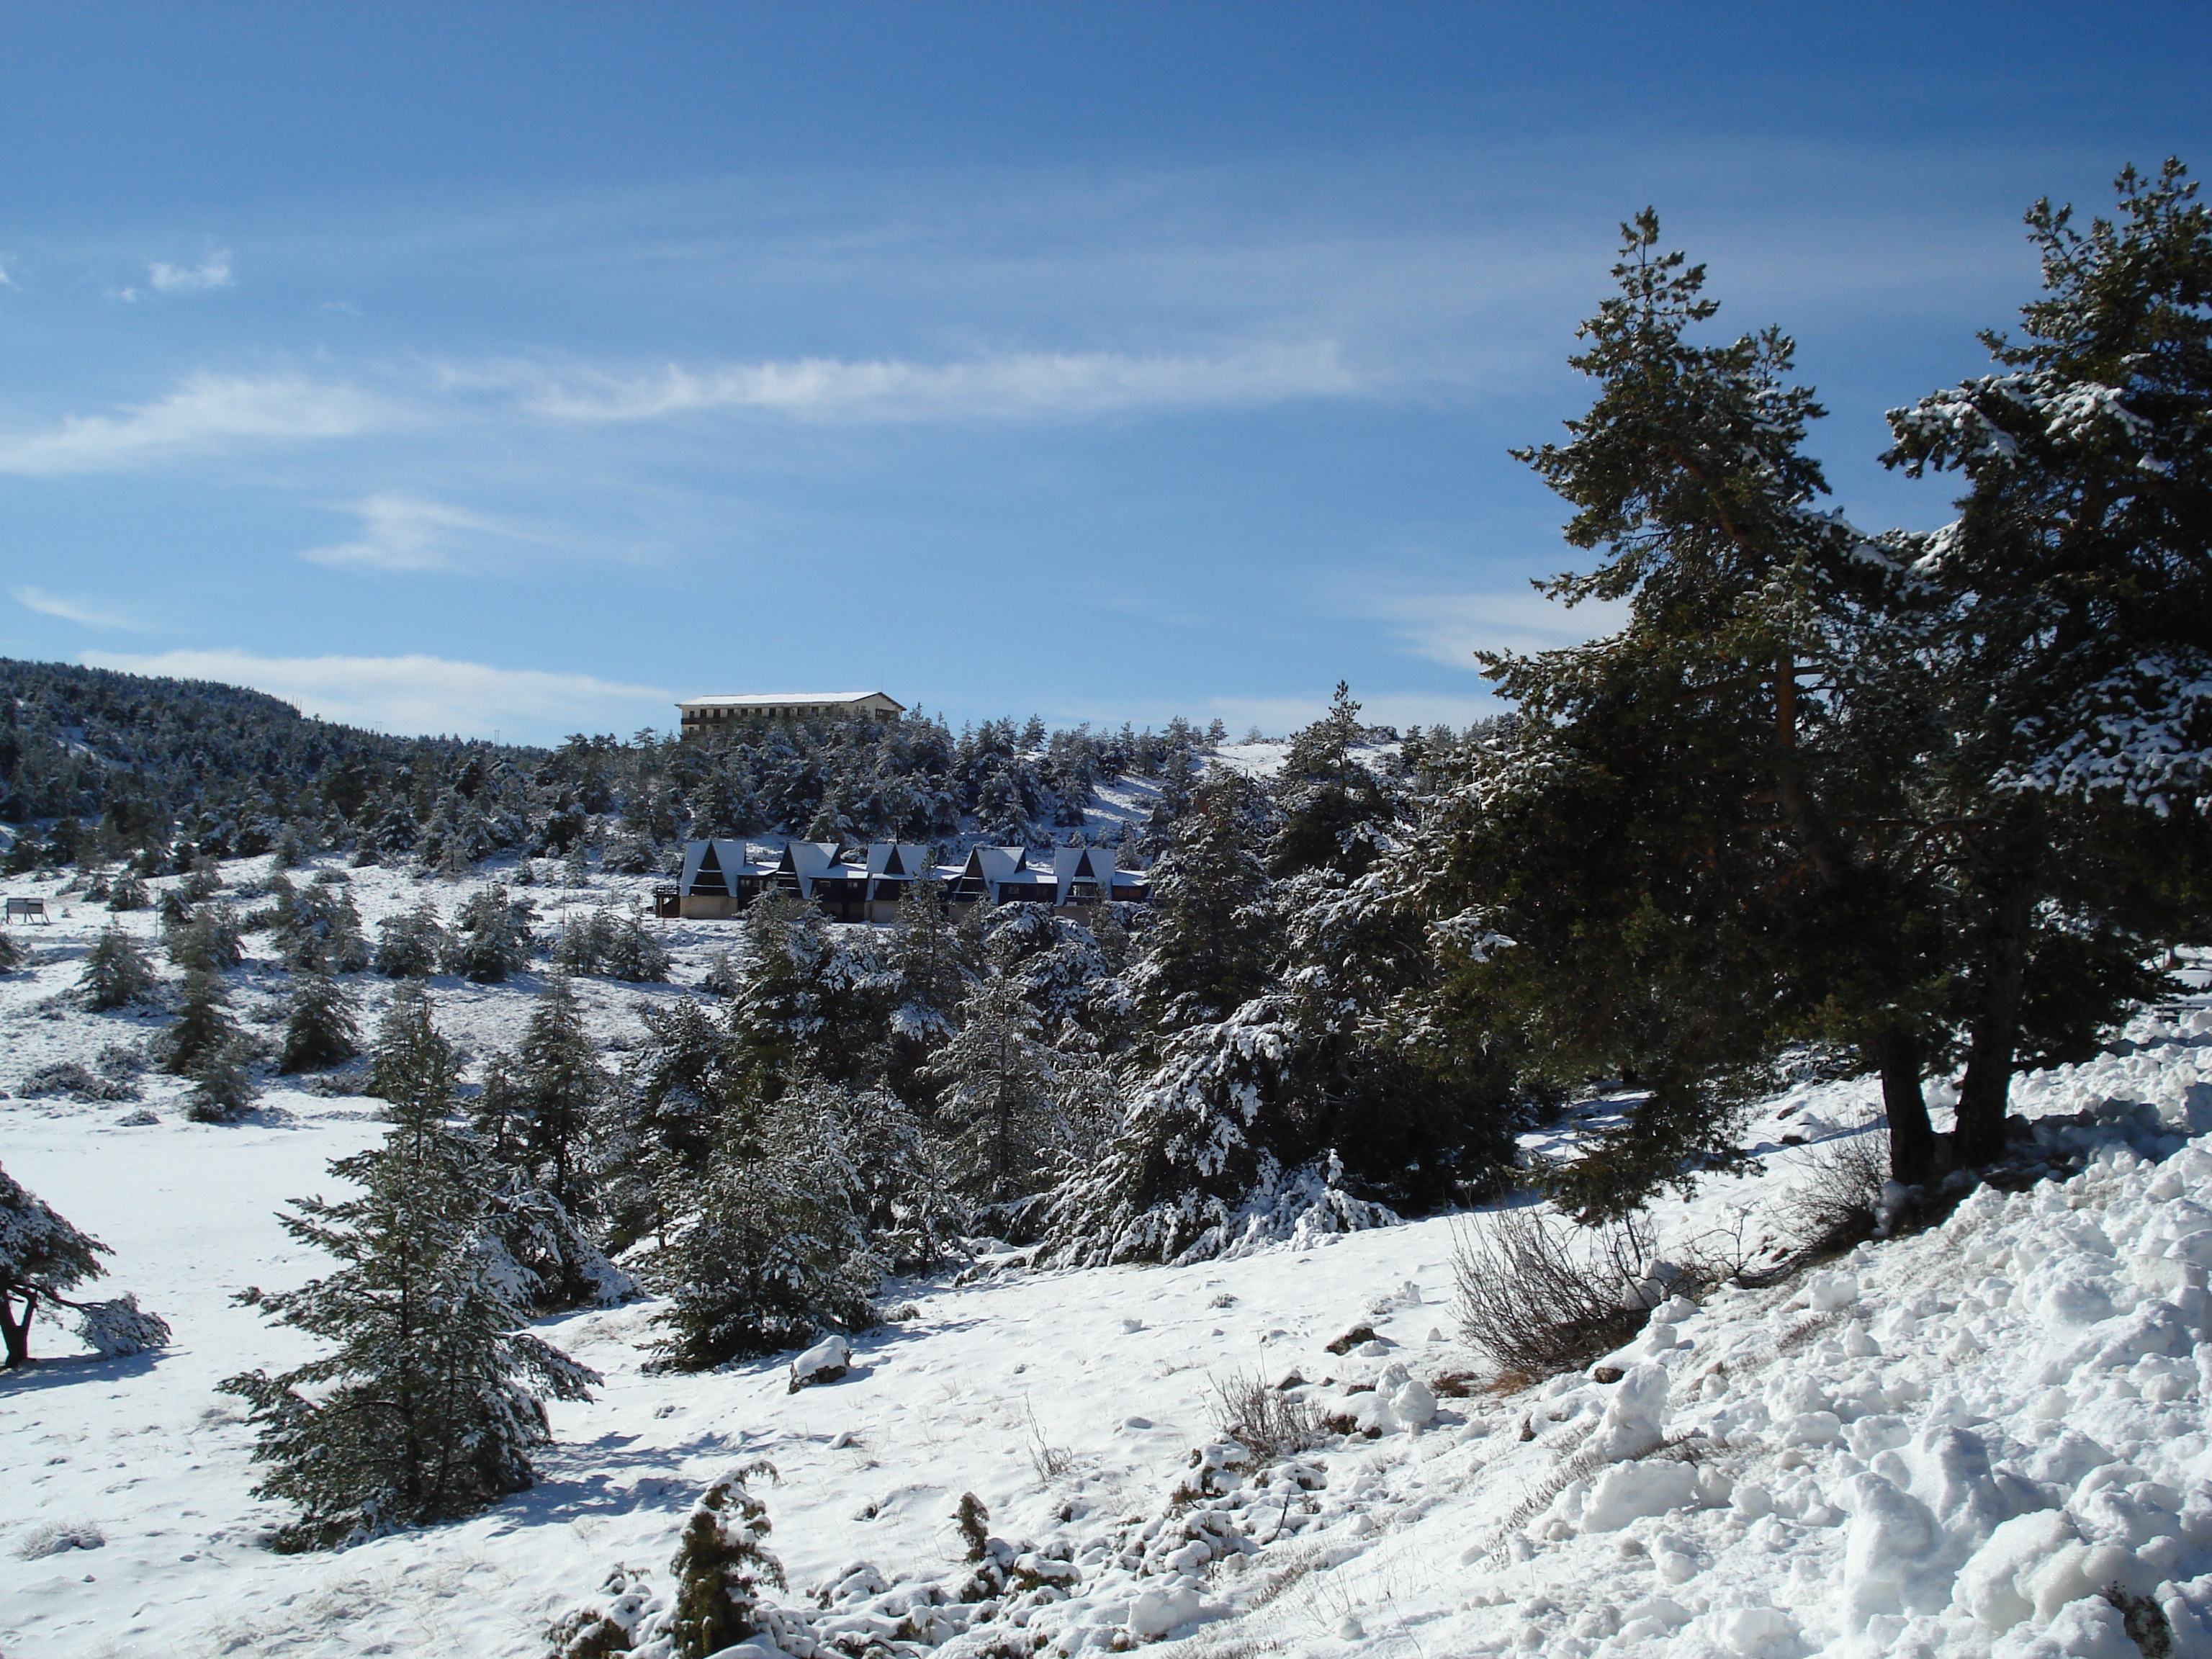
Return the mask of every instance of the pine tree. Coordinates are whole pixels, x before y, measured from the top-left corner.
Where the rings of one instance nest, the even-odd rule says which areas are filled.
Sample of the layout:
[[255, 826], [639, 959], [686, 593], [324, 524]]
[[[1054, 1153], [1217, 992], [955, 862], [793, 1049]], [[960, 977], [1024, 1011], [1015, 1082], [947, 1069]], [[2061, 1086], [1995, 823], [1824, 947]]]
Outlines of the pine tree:
[[757, 1613], [763, 1584], [783, 1589], [787, 1583], [781, 1564], [763, 1543], [772, 1529], [764, 1507], [747, 1489], [748, 1480], [776, 1474], [769, 1463], [757, 1461], [710, 1486], [688, 1518], [671, 1569], [677, 1585], [668, 1624], [675, 1659], [704, 1659], [744, 1642], [758, 1630]]
[[0, 1169], [0, 1339], [4, 1339], [6, 1369], [30, 1364], [30, 1333], [41, 1303], [72, 1309], [78, 1315], [80, 1335], [105, 1355], [120, 1355], [165, 1344], [170, 1336], [168, 1326], [156, 1316], [139, 1310], [132, 1296], [105, 1303], [80, 1304], [70, 1300], [65, 1293], [108, 1271], [98, 1258], [113, 1254], [111, 1248], [80, 1231]]
[[730, 1036], [696, 1001], [684, 1000], [639, 1009], [651, 1042], [636, 1054], [629, 1079], [628, 1111], [611, 1126], [601, 1161], [608, 1183], [605, 1205], [611, 1227], [610, 1247], [618, 1251], [647, 1235], [665, 1236], [681, 1204], [681, 1192], [706, 1164], [714, 1142], [719, 1119], [737, 1085], [732, 1072], [735, 1056]]
[[357, 972], [368, 966], [368, 951], [362, 936], [359, 914], [350, 895], [317, 882], [301, 889], [283, 890], [275, 937], [283, 964], [295, 972]]
[[1920, 809], [1959, 902], [1942, 923], [1966, 947], [1955, 1006], [1968, 1038], [1954, 1150], [1962, 1164], [1986, 1163], [2002, 1152], [2009, 1077], [2018, 1066], [2083, 1058], [2130, 1004], [2159, 990], [2144, 962], [2212, 921], [2212, 219], [2179, 162], [2169, 161], [2154, 180], [2128, 168], [2118, 179], [2118, 215], [2078, 230], [2069, 210], [2039, 201], [2026, 219], [2042, 264], [2044, 294], [2023, 309], [2021, 337], [1982, 336], [1999, 369], [1892, 414], [1896, 445], [1883, 459], [1912, 475], [1956, 471], [1970, 485], [1956, 523], [1908, 543], [1912, 579], [1900, 591], [1910, 643], [1932, 664], [1938, 720], [1948, 741], [1917, 773]]
[[79, 981], [88, 1008], [96, 1012], [111, 1010], [150, 999], [158, 989], [159, 981], [143, 951], [119, 923], [111, 923], [88, 952]]
[[252, 1057], [245, 1039], [234, 1035], [198, 1055], [188, 1073], [192, 1085], [186, 1096], [186, 1115], [194, 1121], [221, 1124], [236, 1123], [243, 1119], [258, 1097], [251, 1070]]
[[598, 1210], [587, 1146], [599, 1115], [613, 1091], [614, 1080], [600, 1063], [584, 1024], [583, 1012], [567, 978], [550, 978], [538, 1000], [514, 1063], [514, 1097], [522, 1127], [517, 1160], [570, 1213], [589, 1217]]
[[892, 1087], [908, 1101], [920, 1101], [933, 1092], [920, 1072], [937, 1049], [957, 1030], [958, 1007], [965, 994], [972, 968], [948, 911], [944, 883], [933, 876], [908, 880], [898, 901], [890, 949], [886, 1069]]
[[125, 869], [109, 884], [108, 906], [111, 912], [122, 912], [144, 908], [149, 902], [149, 890], [144, 882], [133, 873]]
[[867, 1241], [857, 1173], [851, 1160], [847, 1130], [848, 1099], [836, 1086], [809, 1080], [770, 1103], [754, 1099], [736, 1104], [692, 1195], [696, 1207], [683, 1224], [661, 1274], [672, 1287], [668, 1309], [658, 1318], [672, 1333], [658, 1345], [660, 1365], [682, 1371], [709, 1369], [735, 1358], [802, 1345], [825, 1326], [851, 1329], [866, 1325], [881, 1267]]
[[1425, 902], [1456, 928], [1444, 937], [1453, 1005], [1483, 1028], [1523, 1033], [1537, 1081], [1632, 1071], [1650, 1091], [1620, 1132], [1601, 1138], [1560, 1190], [1586, 1216], [1634, 1206], [1656, 1185], [1735, 1158], [1734, 1121], [1769, 1057], [1793, 1036], [1850, 1042], [1883, 1077], [1897, 1173], [1924, 1180], [1935, 1156], [1919, 1078], [1938, 941], [1911, 922], [1927, 896], [1887, 849], [1917, 726], [1909, 699], [1847, 708], [1819, 687], [1860, 640], [1872, 589], [1894, 562], [1815, 505], [1826, 485], [1802, 444], [1820, 409], [1808, 389], [1789, 384], [1794, 347], [1776, 330], [1705, 346], [1688, 337], [1718, 310], [1680, 253], [1657, 253], [1659, 225], [1649, 211], [1625, 228], [1619, 291], [1582, 330], [1587, 348], [1569, 361], [1599, 384], [1596, 401], [1563, 443], [1517, 452], [1576, 509], [1566, 538], [1606, 553], [1597, 569], [1549, 583], [1554, 599], [1627, 601], [1627, 624], [1608, 640], [1529, 658], [1486, 654], [1486, 672], [1520, 708], [1511, 730], [1472, 755], [1424, 850]]
[[671, 960], [667, 951], [635, 915], [624, 915], [614, 921], [602, 956], [603, 971], [610, 977], [626, 983], [665, 983], [670, 977]]
[[921, 1075], [943, 1085], [937, 1109], [951, 1148], [951, 1177], [957, 1190], [987, 1209], [1002, 1212], [1048, 1187], [1054, 1154], [1066, 1140], [1066, 1125], [1058, 1106], [1059, 1067], [1051, 1048], [1042, 1038], [1042, 1023], [1015, 981], [996, 974], [976, 983], [960, 1006], [960, 1031], [939, 1048]]
[[1192, 1024], [1220, 1019], [1270, 986], [1269, 958], [1276, 922], [1268, 881], [1253, 844], [1260, 811], [1250, 785], [1237, 774], [1216, 771], [1203, 780], [1194, 794], [1191, 811], [1176, 824], [1173, 843], [1152, 875], [1152, 915], [1130, 984], [1146, 1020], [1159, 1032], [1170, 1034]]
[[343, 985], [325, 974], [313, 973], [301, 976], [292, 1000], [277, 1069], [285, 1073], [320, 1069], [340, 1064], [359, 1054], [359, 1033], [352, 998]]
[[380, 924], [378, 940], [370, 963], [374, 971], [391, 978], [424, 978], [436, 972], [447, 947], [447, 935], [434, 905], [426, 898], [413, 911], [387, 918]]
[[203, 1060], [238, 1038], [238, 1027], [228, 1013], [228, 994], [220, 975], [206, 968], [191, 968], [184, 975], [177, 1022], [161, 1033], [162, 1068], [174, 1075], [193, 1076]]
[[172, 963], [182, 969], [216, 971], [240, 965], [244, 957], [243, 943], [238, 921], [226, 908], [209, 904], [196, 912], [180, 912], [173, 922], [165, 915], [164, 949]]
[[1347, 684], [1340, 681], [1328, 714], [1293, 736], [1276, 783], [1277, 804], [1283, 818], [1268, 848], [1271, 872], [1279, 876], [1302, 870], [1328, 869], [1351, 880], [1364, 875], [1398, 840], [1393, 830], [1400, 813], [1387, 783], [1353, 754], [1365, 735], [1358, 720], [1361, 705], [1351, 698]]
[[27, 951], [12, 932], [0, 929], [0, 974], [14, 972], [21, 969], [27, 959]]
[[533, 1483], [529, 1454], [550, 1438], [542, 1399], [584, 1400], [598, 1376], [521, 1328], [528, 1316], [514, 1299], [512, 1263], [486, 1243], [487, 1188], [478, 1158], [466, 1137], [449, 1125], [453, 1057], [421, 994], [400, 994], [380, 1028], [375, 1063], [392, 1125], [383, 1145], [329, 1165], [359, 1195], [339, 1202], [296, 1199], [283, 1224], [293, 1237], [337, 1258], [336, 1270], [292, 1291], [257, 1297], [265, 1315], [334, 1345], [326, 1354], [276, 1378], [258, 1370], [229, 1377], [220, 1388], [248, 1401], [259, 1432], [254, 1457], [270, 1468], [256, 1493], [295, 1504], [301, 1514], [277, 1535], [280, 1549], [314, 1549], [471, 1514]]
[[754, 901], [744, 913], [741, 953], [730, 1019], [744, 1062], [773, 1088], [810, 1065], [830, 1022], [829, 971], [832, 953], [827, 924], [819, 909], [781, 890], [772, 889]]
[[529, 919], [533, 911], [526, 900], [512, 900], [505, 886], [495, 885], [483, 889], [466, 901], [457, 912], [447, 946], [445, 968], [480, 983], [499, 983], [526, 967], [528, 960]]

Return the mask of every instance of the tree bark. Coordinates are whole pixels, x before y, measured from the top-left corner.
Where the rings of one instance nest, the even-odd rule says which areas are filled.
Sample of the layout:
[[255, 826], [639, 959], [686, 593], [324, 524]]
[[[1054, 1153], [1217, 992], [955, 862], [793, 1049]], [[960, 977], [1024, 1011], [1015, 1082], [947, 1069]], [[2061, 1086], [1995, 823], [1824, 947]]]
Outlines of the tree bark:
[[1992, 1163], [2003, 1153], [2009, 1079], [2014, 1066], [2033, 908], [2034, 884], [2024, 871], [2000, 877], [1992, 891], [1992, 909], [1981, 954], [1982, 981], [1971, 1024], [1967, 1063], [1961, 1084], [1954, 1140], [1954, 1163], [1963, 1169]]
[[4, 1338], [6, 1357], [4, 1369], [15, 1369], [28, 1364], [28, 1332], [36, 1310], [38, 1296], [33, 1292], [25, 1296], [23, 1310], [20, 1321], [13, 1313], [10, 1296], [0, 1292], [0, 1338]]
[[1905, 1186], [1927, 1185], [1936, 1175], [1936, 1146], [1923, 1088], [1921, 1046], [1912, 1033], [1901, 1026], [1891, 1026], [1877, 1033], [1867, 1044], [1868, 1055], [1879, 1071], [1890, 1139], [1890, 1166], [1893, 1177]]

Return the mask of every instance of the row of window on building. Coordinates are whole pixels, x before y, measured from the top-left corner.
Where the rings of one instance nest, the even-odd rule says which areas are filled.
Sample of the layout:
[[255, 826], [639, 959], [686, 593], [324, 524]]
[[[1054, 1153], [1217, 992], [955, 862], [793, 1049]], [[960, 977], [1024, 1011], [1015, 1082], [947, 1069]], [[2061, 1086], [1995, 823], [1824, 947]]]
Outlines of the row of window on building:
[[1144, 902], [1151, 890], [1138, 874], [1119, 871], [1114, 849], [1090, 847], [1053, 848], [1050, 864], [1031, 864], [1024, 848], [978, 847], [961, 864], [934, 865], [925, 845], [883, 842], [849, 849], [836, 842], [792, 842], [774, 860], [756, 860], [742, 841], [718, 839], [688, 842], [681, 877], [674, 886], [657, 889], [657, 911], [664, 917], [732, 919], [765, 891], [778, 888], [822, 907], [835, 921], [887, 922], [895, 919], [898, 900], [914, 881], [933, 878], [942, 882], [952, 904], [1030, 902], [1057, 907], [1091, 905], [1103, 900]]

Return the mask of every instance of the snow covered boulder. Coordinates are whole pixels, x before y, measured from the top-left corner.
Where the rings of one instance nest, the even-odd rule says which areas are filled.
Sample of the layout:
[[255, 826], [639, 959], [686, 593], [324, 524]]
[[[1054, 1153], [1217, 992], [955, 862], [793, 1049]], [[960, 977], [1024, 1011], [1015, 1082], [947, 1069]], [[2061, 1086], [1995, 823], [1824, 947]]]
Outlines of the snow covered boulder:
[[1384, 1368], [1373, 1391], [1352, 1397], [1352, 1413], [1359, 1431], [1370, 1435], [1385, 1434], [1401, 1430], [1416, 1433], [1434, 1420], [1437, 1408], [1435, 1395], [1425, 1382], [1410, 1376], [1403, 1364], [1395, 1363]]
[[1807, 1286], [1807, 1300], [1809, 1310], [1816, 1313], [1832, 1312], [1851, 1305], [1858, 1300], [1861, 1288], [1857, 1277], [1849, 1273], [1836, 1270], [1814, 1274]]
[[2079, 1539], [2072, 1522], [2061, 1511], [2047, 1510], [2016, 1516], [2000, 1524], [1961, 1568], [1954, 1586], [1954, 1600], [1981, 1624], [2000, 1633], [2030, 1618], [2036, 1610], [2027, 1585], [2039, 1567]]
[[1649, 1460], [1618, 1463], [1605, 1471], [1595, 1482], [1583, 1506], [1580, 1525], [1584, 1533], [1613, 1532], [1638, 1519], [1697, 1504], [1699, 1497], [1696, 1472], [1686, 1465], [1669, 1461]]
[[1597, 1455], [1612, 1461], [1643, 1456], [1661, 1445], [1664, 1437], [1663, 1426], [1668, 1403], [1668, 1376], [1664, 1368], [1653, 1363], [1632, 1366], [1614, 1386], [1591, 1449]]
[[2144, 1650], [2127, 1632], [2124, 1615], [2100, 1595], [2092, 1595], [2065, 1605], [2039, 1636], [2017, 1631], [2010, 1639], [2002, 1638], [1991, 1649], [1992, 1659], [2141, 1659]]
[[787, 1392], [792, 1394], [810, 1386], [836, 1382], [847, 1375], [852, 1364], [849, 1345], [843, 1336], [832, 1334], [800, 1354], [791, 1365]]
[[1195, 1589], [1185, 1586], [1166, 1585], [1145, 1590], [1136, 1599], [1127, 1617], [1127, 1629], [1141, 1640], [1155, 1640], [1182, 1626], [1193, 1622], [1205, 1612], [1203, 1601]]
[[1747, 1659], [1775, 1659], [1776, 1656], [1797, 1650], [1799, 1629], [1796, 1620], [1788, 1613], [1767, 1606], [1733, 1608], [1718, 1616], [1719, 1636], [1727, 1650]]
[[[1934, 1596], [1936, 1606], [1930, 1606], [1929, 1561], [1940, 1540], [1936, 1521], [1927, 1506], [1882, 1475], [1869, 1472], [1856, 1476], [1846, 1489], [1850, 1516], [1844, 1566], [1842, 1611], [1846, 1629], [1860, 1632], [1873, 1617], [1935, 1611], [1948, 1595]], [[1948, 1577], [1944, 1574], [1942, 1589], [1948, 1591]]]

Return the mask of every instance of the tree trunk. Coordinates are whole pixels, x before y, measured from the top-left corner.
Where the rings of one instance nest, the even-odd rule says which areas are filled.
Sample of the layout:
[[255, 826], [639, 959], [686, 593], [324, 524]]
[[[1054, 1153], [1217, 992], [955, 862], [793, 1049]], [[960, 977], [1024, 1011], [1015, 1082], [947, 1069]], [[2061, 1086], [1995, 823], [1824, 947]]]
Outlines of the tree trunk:
[[1961, 1083], [1954, 1137], [1954, 1164], [1964, 1169], [1994, 1163], [2003, 1153], [2009, 1080], [2016, 1054], [2033, 906], [2034, 884], [2024, 871], [2002, 876], [1992, 890], [1992, 911], [1981, 951], [1982, 980], [1971, 1023], [1967, 1064]]
[[38, 1302], [36, 1292], [25, 1296], [22, 1315], [19, 1320], [13, 1312], [11, 1294], [0, 1293], [0, 1338], [3, 1338], [6, 1355], [4, 1369], [15, 1369], [29, 1364], [28, 1334]]
[[1879, 1070], [1890, 1139], [1890, 1166], [1893, 1177], [1905, 1186], [1927, 1185], [1936, 1175], [1936, 1142], [1923, 1089], [1920, 1044], [1911, 1033], [1901, 1026], [1891, 1026], [1877, 1033], [1867, 1045], [1868, 1056]]

